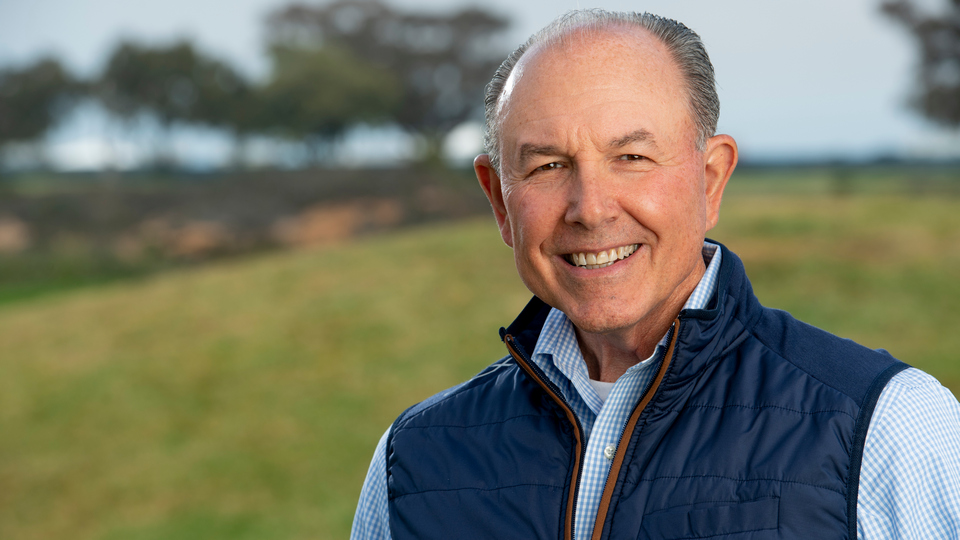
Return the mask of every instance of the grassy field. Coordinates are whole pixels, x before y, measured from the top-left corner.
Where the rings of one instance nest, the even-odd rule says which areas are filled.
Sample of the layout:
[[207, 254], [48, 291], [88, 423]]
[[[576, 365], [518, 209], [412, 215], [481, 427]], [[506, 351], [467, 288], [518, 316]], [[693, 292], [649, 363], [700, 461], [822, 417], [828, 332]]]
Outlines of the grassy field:
[[[310, 251], [283, 253], [51, 295], [0, 305], [0, 538], [100, 540], [345, 538], [372, 449], [385, 427], [405, 407], [467, 377], [503, 353], [495, 330], [508, 323], [528, 298], [490, 219], [413, 230]], [[951, 196], [853, 195], [773, 191], [757, 195], [734, 186], [725, 202], [720, 227], [710, 235], [742, 255], [760, 300], [839, 334], [881, 348], [931, 372], [955, 392], [960, 391], [959, 337], [955, 330], [960, 312], [960, 199]]]

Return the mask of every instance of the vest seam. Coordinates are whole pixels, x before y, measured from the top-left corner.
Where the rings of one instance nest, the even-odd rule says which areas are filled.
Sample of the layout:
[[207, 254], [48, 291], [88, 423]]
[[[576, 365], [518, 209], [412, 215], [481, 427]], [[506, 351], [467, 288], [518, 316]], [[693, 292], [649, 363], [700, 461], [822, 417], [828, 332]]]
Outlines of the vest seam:
[[745, 530], [740, 531], [736, 531], [732, 533], [720, 533], [712, 535], [704, 536], [692, 536], [676, 537], [672, 537], [668, 540], [699, 540], [709, 538], [713, 538], [725, 536], [729, 536], [731, 534], [738, 534], [753, 532], [769, 530], [775, 530], [779, 528], [779, 527], [768, 527]]
[[532, 486], [563, 490], [564, 486], [560, 485], [533, 483], [523, 483], [514, 485], [492, 488], [483, 488], [469, 487], [441, 489], [428, 489], [395, 495], [390, 499], [395, 500], [408, 496], [421, 495], [427, 493], [440, 493], [462, 491], [469, 491], [490, 492], [501, 491], [507, 489], [511, 489], [519, 487], [528, 487]]
[[406, 426], [400, 427], [398, 431], [423, 429], [446, 428], [464, 429], [502, 424], [519, 419], [528, 418], [544, 418], [557, 419], [556, 415], [525, 414], [515, 416], [499, 421], [465, 425], [445, 424], [433, 424], [425, 426]]
[[660, 480], [671, 480], [697, 478], [716, 478], [741, 482], [760, 482], [762, 481], [804, 485], [819, 489], [836, 493], [840, 495], [846, 495], [843, 490], [836, 489], [829, 487], [804, 481], [762, 477], [752, 478], [739, 478], [721, 475], [709, 475], [695, 474], [697, 475], [665, 476], [659, 476], [651, 478], [642, 478], [636, 481], [624, 480], [623, 484], [636, 486], [642, 483], [648, 483]]
[[[715, 504], [720, 503], [741, 504], [774, 499], [779, 499], [779, 496], [763, 496], [754, 499], [744, 500], [735, 500], [725, 499], [702, 501], [698, 500], [695, 504]], [[691, 504], [682, 504], [664, 508], [643, 514], [645, 516], [653, 515], [653, 514], [691, 507]]]
[[[819, 383], [843, 396], [851, 402], [855, 402], [852, 396], [828, 382], [818, 377], [789, 358], [780, 353], [750, 329], [745, 331], [749, 332], [751, 336], [764, 346], [766, 350], [793, 366], [798, 370]], [[761, 308], [765, 310], [768, 308]], [[796, 322], [803, 322], [798, 320]]]
[[694, 404], [692, 405], [686, 405], [680, 408], [674, 409], [657, 409], [663, 412], [669, 412], [676, 413], [693, 408], [721, 409], [734, 408], [739, 408], [756, 410], [773, 409], [795, 413], [801, 415], [809, 415], [831, 413], [842, 414], [854, 419], [857, 417], [847, 411], [832, 409], [826, 409], [806, 411], [774, 405], [751, 406], [747, 405], [731, 404], [720, 406], [705, 404]]

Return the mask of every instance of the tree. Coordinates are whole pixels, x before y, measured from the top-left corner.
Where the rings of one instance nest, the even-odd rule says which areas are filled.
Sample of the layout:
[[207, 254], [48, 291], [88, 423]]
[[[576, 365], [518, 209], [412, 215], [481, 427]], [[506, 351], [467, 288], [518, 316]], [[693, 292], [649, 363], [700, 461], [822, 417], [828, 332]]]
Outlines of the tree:
[[945, 13], [938, 16], [922, 15], [913, 1], [905, 0], [886, 1], [882, 6], [884, 12], [905, 26], [912, 34], [920, 46], [921, 62], [917, 87], [911, 100], [911, 105], [929, 119], [945, 126], [955, 128], [960, 127], [960, 0], [950, 0], [947, 4]]
[[[154, 115], [166, 136], [175, 122], [204, 124], [229, 129], [237, 133], [244, 133], [252, 129], [252, 121], [247, 119], [248, 111], [252, 109], [253, 91], [250, 84], [234, 69], [224, 62], [209, 57], [199, 52], [189, 42], [181, 42], [165, 47], [152, 48], [124, 41], [115, 48], [98, 82], [98, 94], [105, 107], [124, 120], [130, 121], [142, 114]], [[172, 157], [169, 148], [156, 153], [159, 162], [170, 161]]]
[[30, 142], [39, 139], [66, 113], [83, 91], [83, 87], [66, 71], [56, 59], [45, 58], [21, 69], [7, 69], [0, 72], [0, 146], [10, 142]]
[[208, 58], [200, 57], [200, 68], [193, 79], [196, 89], [196, 100], [185, 120], [224, 129], [232, 133], [234, 145], [232, 162], [236, 165], [242, 165], [246, 140], [252, 135], [264, 129], [264, 107], [262, 102], [261, 89], [246, 79], [236, 70], [224, 62]]
[[429, 158], [439, 153], [440, 141], [451, 129], [467, 119], [482, 118], [483, 89], [507, 52], [500, 49], [496, 38], [507, 26], [507, 19], [471, 7], [451, 14], [400, 13], [376, 0], [337, 0], [326, 5], [316, 6], [293, 4], [272, 13], [268, 18], [268, 40], [274, 47], [281, 46], [291, 50], [336, 47], [347, 51], [358, 58], [392, 71], [402, 83], [403, 105], [392, 117], [402, 128], [423, 135], [428, 142], [426, 153]]
[[343, 50], [330, 46], [317, 48], [274, 45], [270, 52], [273, 64], [272, 76], [260, 93], [261, 106], [259, 123], [276, 133], [304, 139], [311, 148], [315, 162], [324, 158], [324, 150], [351, 125], [361, 122], [373, 123], [388, 118], [396, 111], [400, 101], [399, 83], [389, 71], [359, 59]]

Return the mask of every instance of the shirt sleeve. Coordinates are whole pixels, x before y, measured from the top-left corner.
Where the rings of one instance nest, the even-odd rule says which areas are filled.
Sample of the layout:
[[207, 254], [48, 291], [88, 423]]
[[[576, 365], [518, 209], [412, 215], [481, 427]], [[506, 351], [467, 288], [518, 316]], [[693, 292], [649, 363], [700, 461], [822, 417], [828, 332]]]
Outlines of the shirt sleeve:
[[361, 492], [351, 531], [350, 540], [392, 540], [389, 526], [388, 497], [386, 481], [386, 441], [390, 430], [388, 429], [383, 435], [378, 443], [369, 467]]
[[881, 393], [868, 429], [863, 455], [857, 505], [858, 538], [862, 540], [937, 539], [960, 539], [960, 402], [931, 376], [919, 370], [910, 368], [892, 378]]

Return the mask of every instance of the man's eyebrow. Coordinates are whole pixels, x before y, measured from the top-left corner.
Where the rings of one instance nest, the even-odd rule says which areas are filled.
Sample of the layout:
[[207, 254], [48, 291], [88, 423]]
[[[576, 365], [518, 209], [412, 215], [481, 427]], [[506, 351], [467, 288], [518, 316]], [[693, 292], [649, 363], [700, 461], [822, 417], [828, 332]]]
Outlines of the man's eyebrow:
[[651, 144], [656, 148], [656, 142], [652, 133], [642, 128], [641, 128], [622, 137], [612, 140], [610, 144], [610, 148], [620, 148], [631, 143], [646, 142]]
[[[563, 151], [559, 147], [552, 145], [543, 145], [532, 143], [523, 143], [519, 149], [519, 162], [521, 166], [528, 160], [533, 157], [540, 156], [558, 156], [563, 155]], [[618, 138], [613, 140], [609, 144], [610, 148], [619, 148], [635, 142], [647, 142], [656, 147], [656, 143], [653, 134], [645, 129], [641, 128]]]
[[559, 147], [551, 145], [540, 145], [532, 143], [525, 143], [520, 146], [519, 153], [519, 162], [522, 166], [526, 161], [535, 156], [558, 156], [563, 154]]

